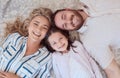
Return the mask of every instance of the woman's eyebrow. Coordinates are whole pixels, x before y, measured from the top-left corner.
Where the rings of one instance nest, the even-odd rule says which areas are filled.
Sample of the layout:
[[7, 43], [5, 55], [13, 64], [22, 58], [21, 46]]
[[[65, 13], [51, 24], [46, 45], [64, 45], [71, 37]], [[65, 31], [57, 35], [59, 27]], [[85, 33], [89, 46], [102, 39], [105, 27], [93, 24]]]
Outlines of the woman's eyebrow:
[[41, 23], [39, 21], [35, 20], [36, 23]]
[[44, 25], [44, 27], [50, 27], [48, 25]]

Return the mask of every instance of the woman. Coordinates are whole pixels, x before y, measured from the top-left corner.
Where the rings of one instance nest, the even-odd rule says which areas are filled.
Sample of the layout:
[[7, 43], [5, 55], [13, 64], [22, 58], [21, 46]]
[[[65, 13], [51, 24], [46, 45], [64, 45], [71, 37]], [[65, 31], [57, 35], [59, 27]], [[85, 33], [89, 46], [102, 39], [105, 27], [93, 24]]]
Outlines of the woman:
[[46, 8], [37, 8], [32, 11], [28, 19], [27, 19], [23, 22], [18, 19], [13, 23], [8, 23], [6, 29], [6, 33], [7, 37], [2, 46], [2, 50], [0, 53], [0, 78], [20, 78], [18, 77], [27, 78], [49, 78], [50, 76], [50, 71], [52, 66], [51, 65], [51, 55], [49, 51], [45, 48], [43, 44], [44, 40], [43, 40], [45, 36], [51, 25], [50, 26], [51, 21], [50, 18], [52, 13], [50, 9]]

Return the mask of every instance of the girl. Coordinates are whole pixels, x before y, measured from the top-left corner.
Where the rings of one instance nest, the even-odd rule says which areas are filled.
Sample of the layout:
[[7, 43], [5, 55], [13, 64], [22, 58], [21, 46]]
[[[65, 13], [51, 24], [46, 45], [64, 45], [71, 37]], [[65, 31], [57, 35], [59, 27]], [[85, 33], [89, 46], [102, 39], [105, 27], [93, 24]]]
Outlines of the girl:
[[0, 51], [0, 78], [16, 78], [20, 77], [25, 78], [49, 78], [50, 76], [50, 70], [52, 66], [51, 65], [51, 53], [45, 48], [43, 44], [44, 40], [43, 40], [45, 36], [51, 25], [50, 23], [51, 23], [50, 17], [52, 13], [52, 12], [50, 9], [46, 8], [38, 8], [33, 10], [28, 18], [23, 22], [18, 19], [13, 23], [6, 24], [8, 25], [6, 28], [6, 35], [8, 35], [1, 48], [2, 48], [2, 51]]
[[56, 28], [52, 28], [48, 33], [45, 39], [46, 41], [46, 45], [48, 49], [52, 52], [53, 52], [52, 58], [53, 62], [51, 63], [53, 63], [53, 67], [56, 77], [57, 78], [103, 78], [101, 73], [95, 61], [90, 56], [87, 52], [83, 45], [78, 41], [71, 42], [70, 38], [69, 40], [69, 35], [67, 31], [60, 30]]

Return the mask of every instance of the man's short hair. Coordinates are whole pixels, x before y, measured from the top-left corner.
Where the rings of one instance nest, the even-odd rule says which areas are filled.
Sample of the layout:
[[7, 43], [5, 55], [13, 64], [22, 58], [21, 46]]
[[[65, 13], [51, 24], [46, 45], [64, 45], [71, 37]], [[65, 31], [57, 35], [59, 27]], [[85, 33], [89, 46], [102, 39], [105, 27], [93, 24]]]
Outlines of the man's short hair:
[[58, 28], [55, 23], [55, 20], [54, 20], [57, 13], [63, 11], [65, 11], [65, 9], [61, 9], [57, 10], [53, 13], [51, 17], [52, 23], [52, 25]]

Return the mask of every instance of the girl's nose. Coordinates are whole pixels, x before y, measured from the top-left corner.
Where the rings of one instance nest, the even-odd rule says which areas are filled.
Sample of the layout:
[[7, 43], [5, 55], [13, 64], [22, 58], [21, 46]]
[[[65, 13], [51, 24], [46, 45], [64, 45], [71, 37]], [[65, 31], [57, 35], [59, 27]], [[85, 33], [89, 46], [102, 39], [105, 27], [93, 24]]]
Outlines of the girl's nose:
[[68, 24], [72, 22], [69, 20], [66, 21]]
[[59, 49], [60, 45], [61, 47], [61, 42], [59, 41], [57, 45]]

